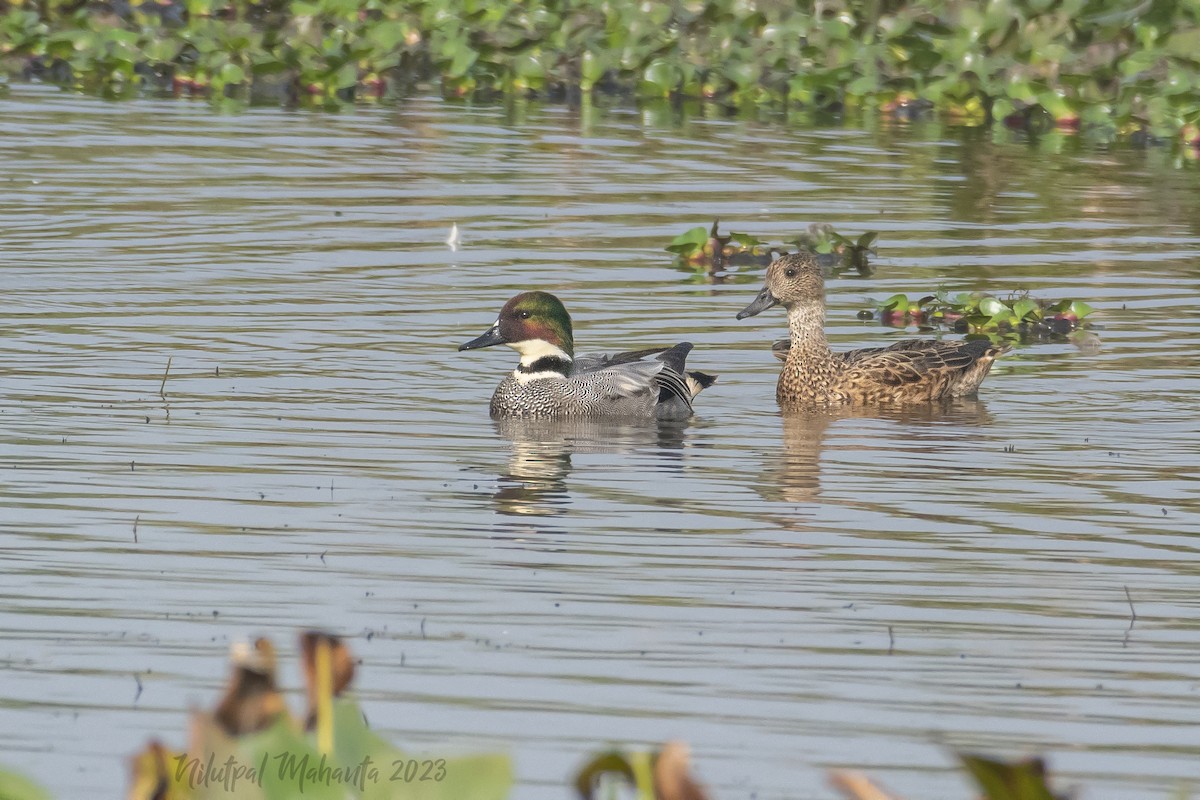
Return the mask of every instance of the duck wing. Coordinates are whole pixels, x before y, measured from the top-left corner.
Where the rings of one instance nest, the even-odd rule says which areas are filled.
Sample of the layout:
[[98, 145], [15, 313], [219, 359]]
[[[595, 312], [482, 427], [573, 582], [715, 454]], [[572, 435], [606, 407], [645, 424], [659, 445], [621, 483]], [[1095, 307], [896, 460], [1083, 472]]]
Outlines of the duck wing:
[[613, 355], [603, 354], [578, 355], [574, 360], [572, 374], [579, 375], [600, 370], [612, 366], [640, 361], [648, 356], [662, 353], [669, 348], [663, 347], [618, 353]]
[[836, 354], [848, 370], [847, 378], [852, 381], [856, 374], [884, 384], [895, 386], [919, 382], [936, 373], [953, 374], [964, 372], [984, 358], [997, 356], [1007, 351], [1008, 347], [995, 344], [988, 340], [962, 340], [950, 341], [928, 340], [905, 340], [886, 347], [862, 349]]
[[[651, 391], [656, 391], [658, 405], [670, 405], [673, 411], [692, 411], [691, 401], [694, 395], [714, 381], [715, 377], [696, 372], [690, 377], [696, 384], [695, 393], [689, 383], [689, 376], [685, 369], [686, 358], [693, 346], [685, 341], [672, 347], [661, 347], [611, 354], [579, 355], [574, 361], [571, 378], [590, 379], [612, 399], [631, 397]], [[658, 356], [650, 360], [645, 360], [651, 356]]]

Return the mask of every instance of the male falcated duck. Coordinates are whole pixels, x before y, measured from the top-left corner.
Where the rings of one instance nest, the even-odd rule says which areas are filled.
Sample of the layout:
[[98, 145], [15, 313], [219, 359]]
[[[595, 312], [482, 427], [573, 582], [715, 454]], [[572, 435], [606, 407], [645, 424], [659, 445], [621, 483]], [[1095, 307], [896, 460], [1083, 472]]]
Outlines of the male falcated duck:
[[781, 257], [768, 267], [765, 285], [755, 300], [737, 315], [738, 320], [753, 316], [779, 303], [787, 309], [791, 341], [777, 344], [776, 355], [785, 361], [775, 391], [778, 403], [786, 407], [821, 406], [844, 404], [893, 404], [923, 402], [974, 394], [988, 373], [995, 359], [1009, 349], [986, 340], [904, 340], [890, 346], [835, 353], [830, 350], [824, 330], [825, 316], [824, 282], [819, 266], [811, 255], [799, 253]]
[[538, 290], [518, 294], [506, 303], [490, 330], [457, 348], [461, 351], [506, 343], [521, 355], [517, 368], [500, 382], [490, 401], [491, 417], [647, 419], [684, 419], [692, 414], [692, 398], [715, 381], [715, 376], [685, 370], [685, 361], [693, 345], [685, 341], [673, 346], [607, 355], [574, 356], [572, 320], [561, 302], [553, 295]]

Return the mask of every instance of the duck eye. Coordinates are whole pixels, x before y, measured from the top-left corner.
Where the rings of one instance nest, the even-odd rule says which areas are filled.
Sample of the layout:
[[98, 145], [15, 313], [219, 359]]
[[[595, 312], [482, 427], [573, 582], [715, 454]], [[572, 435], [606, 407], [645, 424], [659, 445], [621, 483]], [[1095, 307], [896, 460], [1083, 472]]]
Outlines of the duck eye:
[[792, 278], [796, 277], [797, 273], [796, 269], [788, 269], [784, 271], [787, 278]]
[[530, 317], [530, 313], [527, 311], [522, 311], [517, 315], [522, 319], [527, 319]]

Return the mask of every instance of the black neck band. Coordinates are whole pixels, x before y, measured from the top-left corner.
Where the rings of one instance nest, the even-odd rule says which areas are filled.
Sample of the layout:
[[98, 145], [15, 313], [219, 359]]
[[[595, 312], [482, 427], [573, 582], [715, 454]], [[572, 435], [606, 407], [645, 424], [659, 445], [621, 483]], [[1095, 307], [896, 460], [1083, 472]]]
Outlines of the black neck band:
[[527, 374], [531, 374], [543, 372], [556, 372], [562, 374], [564, 377], [570, 375], [571, 365], [571, 361], [557, 356], [550, 355], [541, 357], [537, 359], [527, 366], [523, 364], [518, 365], [518, 371]]

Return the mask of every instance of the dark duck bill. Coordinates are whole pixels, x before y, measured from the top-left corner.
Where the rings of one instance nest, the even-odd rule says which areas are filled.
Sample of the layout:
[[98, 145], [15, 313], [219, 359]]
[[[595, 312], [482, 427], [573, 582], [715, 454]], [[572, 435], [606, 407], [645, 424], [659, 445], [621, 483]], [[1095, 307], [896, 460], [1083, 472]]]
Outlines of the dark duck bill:
[[741, 320], [758, 314], [778, 304], [780, 300], [774, 296], [768, 287], [764, 287], [755, 299], [746, 307], [736, 315], [737, 320]]
[[498, 323], [483, 334], [478, 337], [460, 345], [457, 351], [463, 351], [481, 348], [508, 343], [508, 339], [501, 334], [499, 325]]

